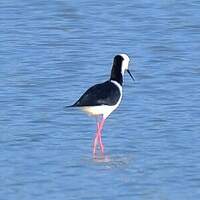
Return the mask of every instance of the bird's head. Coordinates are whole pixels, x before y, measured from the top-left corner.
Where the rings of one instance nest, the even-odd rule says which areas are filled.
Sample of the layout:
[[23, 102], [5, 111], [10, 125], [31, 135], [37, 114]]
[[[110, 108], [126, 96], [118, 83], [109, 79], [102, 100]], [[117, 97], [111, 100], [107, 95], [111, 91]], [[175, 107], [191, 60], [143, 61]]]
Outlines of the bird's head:
[[128, 70], [130, 59], [127, 54], [119, 54], [115, 56], [113, 61], [113, 65], [116, 66], [120, 67], [121, 73], [123, 77], [124, 74], [126, 70], [134, 81], [134, 78], [130, 72], [129, 68]]

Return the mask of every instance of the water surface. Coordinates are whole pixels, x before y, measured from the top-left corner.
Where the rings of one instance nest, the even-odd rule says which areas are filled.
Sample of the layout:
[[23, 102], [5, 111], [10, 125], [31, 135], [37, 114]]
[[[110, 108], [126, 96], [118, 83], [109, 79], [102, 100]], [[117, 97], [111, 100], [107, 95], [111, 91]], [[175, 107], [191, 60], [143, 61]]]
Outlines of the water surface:
[[[199, 103], [200, 95], [200, 60], [199, 56], [200, 46], [200, 21], [199, 2], [194, 0], [188, 2], [171, 0], [158, 2], [145, 0], [139, 2], [129, 1], [93, 1], [89, 0], [83, 1], [43, 1], [39, 0], [31, 1], [2, 0], [0, 7], [0, 88], [0, 148], [1, 152], [0, 161], [0, 200], [7, 200], [47, 199], [52, 200], [98, 199], [175, 200], [195, 200], [200, 198], [200, 155], [199, 151], [200, 141], [200, 125], [199, 121], [200, 113]], [[124, 96], [121, 105], [108, 119], [104, 127], [103, 140], [105, 145], [106, 157], [105, 162], [99, 162], [92, 159], [92, 141], [95, 131], [95, 119], [91, 118], [77, 110], [63, 110], [64, 106], [72, 103], [91, 85], [105, 80], [109, 78], [111, 64], [114, 54], [125, 52], [131, 57], [130, 68], [136, 79], [135, 84], [126, 74], [124, 86]]]

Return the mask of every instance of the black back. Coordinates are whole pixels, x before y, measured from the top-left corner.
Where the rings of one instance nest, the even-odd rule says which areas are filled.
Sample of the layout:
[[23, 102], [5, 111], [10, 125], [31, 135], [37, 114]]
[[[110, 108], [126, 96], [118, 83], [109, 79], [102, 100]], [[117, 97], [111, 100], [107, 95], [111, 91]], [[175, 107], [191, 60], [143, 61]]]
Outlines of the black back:
[[89, 88], [80, 98], [76, 103], [71, 106], [92, 106], [107, 105], [111, 106], [116, 104], [117, 103], [119, 99], [121, 94], [119, 89], [115, 84], [110, 81], [106, 81], [106, 82], [99, 84], [97, 84]]
[[113, 65], [112, 67], [110, 80], [114, 80], [117, 81], [121, 86], [123, 83], [123, 77], [121, 72], [122, 64], [122, 63], [124, 59], [122, 56], [118, 55], [114, 57]]

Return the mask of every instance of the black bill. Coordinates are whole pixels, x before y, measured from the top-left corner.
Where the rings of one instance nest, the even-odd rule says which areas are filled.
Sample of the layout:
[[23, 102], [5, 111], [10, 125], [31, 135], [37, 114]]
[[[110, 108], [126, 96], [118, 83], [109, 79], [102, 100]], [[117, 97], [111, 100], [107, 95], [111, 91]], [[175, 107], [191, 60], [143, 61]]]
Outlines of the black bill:
[[133, 81], [135, 81], [135, 79], [131, 73], [130, 70], [127, 70], [128, 74], [129, 74]]

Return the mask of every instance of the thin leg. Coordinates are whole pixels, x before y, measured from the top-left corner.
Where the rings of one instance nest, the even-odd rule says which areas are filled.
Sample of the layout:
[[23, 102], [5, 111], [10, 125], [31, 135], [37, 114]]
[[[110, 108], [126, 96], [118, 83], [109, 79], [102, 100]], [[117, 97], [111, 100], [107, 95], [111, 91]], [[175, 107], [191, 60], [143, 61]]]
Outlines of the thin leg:
[[93, 145], [93, 157], [97, 156], [96, 155], [96, 150], [98, 142], [99, 134], [99, 128], [98, 115], [96, 118], [97, 128], [95, 137]]
[[93, 157], [96, 157], [96, 151], [97, 145], [99, 142], [100, 148], [102, 155], [104, 155], [104, 146], [102, 142], [102, 132], [103, 126], [105, 122], [105, 118], [104, 120], [103, 116], [100, 122], [98, 122], [98, 117], [96, 118], [97, 128], [97, 129], [93, 145]]
[[104, 146], [102, 142], [102, 133], [99, 133], [99, 138], [98, 136], [100, 147], [100, 149], [103, 156], [104, 154]]
[[105, 121], [105, 120], [102, 116], [102, 119], [99, 125], [98, 134], [98, 136], [100, 147], [101, 152], [104, 157], [104, 146], [102, 142], [102, 131]]

